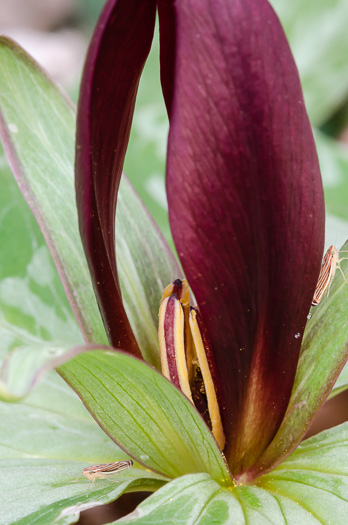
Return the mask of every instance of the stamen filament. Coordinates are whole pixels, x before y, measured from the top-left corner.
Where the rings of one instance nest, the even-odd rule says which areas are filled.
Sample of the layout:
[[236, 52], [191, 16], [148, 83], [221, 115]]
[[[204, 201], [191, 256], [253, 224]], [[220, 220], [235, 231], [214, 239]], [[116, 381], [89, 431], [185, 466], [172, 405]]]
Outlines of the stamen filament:
[[223, 449], [225, 444], [225, 436], [223, 430], [219, 407], [214, 384], [206, 354], [206, 350], [203, 341], [201, 333], [197, 320], [197, 313], [195, 309], [191, 309], [189, 322], [198, 360], [202, 375], [205, 388], [208, 405], [209, 414], [212, 427], [212, 432], [220, 448]]

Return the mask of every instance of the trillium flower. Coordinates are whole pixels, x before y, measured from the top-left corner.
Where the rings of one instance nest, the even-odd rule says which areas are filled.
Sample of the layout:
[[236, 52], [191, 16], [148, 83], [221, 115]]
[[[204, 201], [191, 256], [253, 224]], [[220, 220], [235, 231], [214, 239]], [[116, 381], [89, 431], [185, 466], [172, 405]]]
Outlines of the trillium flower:
[[[23, 456], [9, 466], [10, 487], [20, 486], [26, 464], [36, 471], [34, 494], [29, 511], [10, 506], [7, 514], [34, 522], [43, 511], [57, 523], [91, 505], [114, 500], [125, 491], [157, 491], [129, 519], [130, 524], [145, 519], [162, 522], [239, 524], [273, 522], [310, 523], [314, 521], [343, 523], [348, 499], [348, 430], [345, 424], [299, 444], [333, 387], [348, 357], [347, 288], [341, 275], [336, 276], [329, 296], [309, 315], [321, 265], [324, 239], [324, 205], [322, 184], [312, 132], [305, 109], [297, 70], [279, 21], [267, 0], [109, 0], [102, 11], [90, 45], [82, 78], [75, 137], [75, 108], [27, 54], [10, 40], [0, 37], [0, 132], [12, 169], [45, 237], [60, 276], [71, 311], [45, 250], [17, 271], [29, 282], [25, 307], [35, 295], [30, 320], [20, 305], [0, 329], [6, 352], [5, 364], [0, 373], [0, 399], [21, 400], [26, 379], [29, 391], [45, 371], [55, 367], [66, 382], [54, 382], [42, 395], [48, 407], [56, 397], [52, 419], [65, 416], [64, 430], [72, 428], [62, 444], [50, 419], [50, 447], [31, 442], [25, 422]], [[156, 11], [159, 17], [161, 82], [169, 123], [166, 181], [170, 223], [179, 263], [122, 171], [130, 132], [138, 85], [153, 39]], [[70, 384], [104, 432], [85, 413]], [[348, 387], [348, 380], [342, 375], [335, 392]], [[91, 492], [80, 472], [94, 482]], [[8, 449], [14, 433], [6, 429]], [[10, 390], [13, 385], [23, 388], [19, 394]], [[11, 502], [22, 496], [11, 492]], [[69, 400], [60, 405], [62, 392]], [[19, 286], [14, 278], [7, 286]]]
[[[141, 341], [136, 340], [124, 309], [118, 279], [115, 252], [115, 210], [139, 81], [152, 41], [158, 3], [161, 41], [161, 81], [170, 122], [166, 179], [170, 223], [176, 248], [185, 276], [195, 298], [207, 360], [214, 401], [208, 396], [206, 376], [203, 381], [208, 401], [215, 402], [219, 428], [215, 433], [234, 478], [249, 481], [276, 464], [278, 457], [266, 453], [281, 425], [291, 394], [305, 326], [320, 268], [324, 238], [324, 205], [322, 184], [312, 132], [305, 108], [298, 74], [281, 26], [268, 2], [251, 0], [222, 2], [200, 1], [173, 2], [146, 0], [130, 2], [120, 0], [107, 2], [90, 46], [84, 70], [77, 119], [76, 191], [81, 235], [100, 309], [111, 345], [141, 358]], [[176, 367], [173, 380], [189, 398], [192, 388], [192, 355], [170, 331], [186, 332], [182, 303], [174, 284], [171, 291], [172, 306], [161, 314], [168, 340], [162, 353], [170, 370]], [[181, 350], [186, 354], [186, 363], [180, 355]]]

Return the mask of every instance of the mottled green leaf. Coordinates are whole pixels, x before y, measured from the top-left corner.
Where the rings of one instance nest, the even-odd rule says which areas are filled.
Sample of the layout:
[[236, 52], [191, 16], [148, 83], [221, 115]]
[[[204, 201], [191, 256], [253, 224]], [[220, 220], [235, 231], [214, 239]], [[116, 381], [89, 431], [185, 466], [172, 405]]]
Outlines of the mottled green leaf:
[[[304, 508], [314, 521], [310, 522], [328, 525], [346, 525], [348, 513], [348, 422], [338, 426], [323, 432], [303, 442], [293, 454], [282, 464], [272, 472], [260, 478], [259, 485], [271, 492], [278, 500], [291, 499]], [[301, 519], [296, 523], [302, 523]]]
[[17, 401], [29, 394], [29, 393], [42, 378], [44, 374], [55, 367], [55, 362], [60, 360], [67, 352], [67, 348], [63, 347], [54, 347], [50, 345], [39, 344], [31, 346], [18, 346], [6, 355], [1, 367], [0, 384], [0, 399], [6, 401]]
[[202, 473], [183, 476], [169, 483], [147, 499], [131, 514], [112, 523], [144, 523], [155, 525], [163, 524], [172, 525], [180, 523], [187, 525], [202, 525], [219, 524], [241, 525], [245, 523], [241, 506], [231, 490], [221, 486], [208, 475]]
[[[95, 463], [115, 460], [127, 457], [105, 434], [95, 422], [74, 392], [54, 371], [45, 377], [41, 383], [25, 400], [15, 404], [0, 402], [0, 418], [2, 422], [0, 426], [0, 458], [4, 460], [14, 458], [41, 458], [85, 462], [85, 466]], [[6, 483], [4, 479], [0, 476], [0, 483]]]
[[81, 511], [113, 501], [125, 492], [132, 490], [147, 491], [151, 492], [162, 486], [165, 480], [150, 472], [134, 468], [126, 472], [120, 473], [109, 480], [98, 480], [91, 488], [91, 482], [85, 479], [73, 484], [75, 474], [87, 466], [77, 461], [65, 461], [53, 459], [30, 458], [25, 460], [0, 461], [1, 474], [7, 481], [1, 488], [2, 503], [0, 509], [0, 521], [2, 525], [48, 525], [52, 524], [65, 525], [76, 522]]
[[159, 525], [163, 523], [174, 525], [180, 523], [187, 525], [321, 525], [345, 525], [348, 512], [348, 423], [320, 434], [304, 442], [285, 462], [272, 472], [258, 479], [256, 485], [248, 485], [226, 488], [219, 485], [206, 474], [194, 474], [183, 476], [167, 484], [140, 504], [134, 512], [112, 523], [143, 524]]
[[73, 179], [75, 116], [75, 109], [69, 101], [46, 76], [26, 53], [13, 43], [5, 38], [0, 38], [0, 61], [2, 73], [0, 77], [0, 131], [5, 149], [10, 159], [10, 163], [23, 192], [41, 228], [62, 279], [67, 296], [78, 320], [88, 339], [107, 343], [106, 337], [96, 303], [78, 231]]
[[76, 484], [72, 483], [86, 466], [96, 464], [128, 459], [127, 455], [101, 430], [73, 391], [54, 371], [45, 377], [37, 388], [23, 401], [14, 405], [0, 402], [0, 466], [0, 492], [1, 496], [0, 515], [0, 524], [5, 525], [19, 522], [27, 525], [40, 524], [47, 525], [53, 523], [66, 524], [76, 522], [81, 510], [112, 501], [123, 492], [132, 489], [153, 491], [164, 483], [163, 478], [141, 469], [139, 465], [116, 478], [119, 484], [106, 480], [98, 480], [92, 485], [83, 475]]
[[[0, 146], [0, 184], [2, 189], [0, 193], [0, 230], [1, 248], [0, 271], [0, 359], [12, 355], [11, 366], [0, 369], [0, 395], [10, 397], [13, 401], [13, 395], [20, 395], [27, 389], [31, 378], [42, 364], [45, 352], [48, 360], [53, 357], [51, 352], [55, 344], [57, 349], [68, 342], [70, 347], [73, 343], [83, 343], [81, 334], [66, 297], [62, 284], [42, 235], [33, 216], [16, 183]], [[29, 359], [29, 352], [23, 349], [31, 349]]]
[[82, 338], [46, 244], [34, 218], [15, 181], [0, 145], [0, 240], [1, 244], [0, 275], [0, 357], [4, 356], [7, 351], [19, 345], [28, 344], [40, 344], [44, 341], [48, 341], [77, 343], [82, 342]]
[[5, 355], [0, 368], [0, 399], [9, 402], [17, 402], [27, 396], [42, 380], [47, 373], [68, 362], [76, 356], [89, 351], [96, 349], [95, 345], [57, 346], [50, 344], [39, 343], [34, 345], [18, 346]]
[[59, 369], [62, 375], [79, 395], [104, 430], [126, 451], [146, 466], [169, 477], [174, 477], [193, 472], [207, 472], [222, 485], [231, 483], [223, 458], [211, 433], [196, 410], [187, 398], [166, 379], [154, 369], [134, 357], [121, 352], [98, 351], [82, 354]]
[[289, 497], [280, 497], [259, 487], [251, 486], [241, 486], [229, 490], [220, 486], [206, 474], [197, 474], [180, 477], [168, 484], [149, 497], [132, 513], [112, 523], [159, 525], [163, 523], [174, 525], [181, 523], [187, 525], [315, 525], [321, 524], [304, 508], [300, 506]]

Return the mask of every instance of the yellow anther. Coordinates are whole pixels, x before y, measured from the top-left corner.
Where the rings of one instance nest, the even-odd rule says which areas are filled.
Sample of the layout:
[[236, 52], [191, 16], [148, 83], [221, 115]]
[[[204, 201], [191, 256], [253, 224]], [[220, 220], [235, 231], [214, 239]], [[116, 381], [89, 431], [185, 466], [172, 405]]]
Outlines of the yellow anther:
[[190, 326], [194, 344], [204, 384], [207, 400], [210, 419], [212, 427], [212, 432], [220, 448], [223, 449], [225, 444], [225, 438], [215, 388], [208, 361], [201, 333], [197, 321], [197, 313], [193, 308], [190, 313]]

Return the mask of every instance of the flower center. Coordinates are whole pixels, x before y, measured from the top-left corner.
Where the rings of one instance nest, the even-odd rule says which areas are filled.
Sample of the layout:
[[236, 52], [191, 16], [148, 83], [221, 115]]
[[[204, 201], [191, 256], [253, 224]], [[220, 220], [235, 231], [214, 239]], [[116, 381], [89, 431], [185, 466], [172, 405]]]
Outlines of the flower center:
[[222, 425], [219, 406], [214, 381], [215, 375], [212, 352], [198, 308], [190, 306], [189, 297], [189, 289], [185, 280], [177, 279], [163, 291], [159, 313], [159, 340], [161, 359], [162, 374], [183, 392], [200, 413], [212, 432], [219, 446], [223, 450], [225, 443], [225, 438]]

